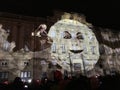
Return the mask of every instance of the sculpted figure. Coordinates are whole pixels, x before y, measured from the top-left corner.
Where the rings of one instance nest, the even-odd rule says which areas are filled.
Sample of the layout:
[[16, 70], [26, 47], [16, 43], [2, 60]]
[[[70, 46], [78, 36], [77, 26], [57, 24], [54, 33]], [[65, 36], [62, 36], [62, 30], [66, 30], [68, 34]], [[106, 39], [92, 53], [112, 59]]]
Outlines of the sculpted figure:
[[30, 36], [31, 40], [32, 41], [29, 41], [33, 43], [28, 45], [30, 50], [33, 51], [41, 51], [42, 50], [50, 47], [53, 41], [51, 38], [52, 37], [49, 37], [46, 30], [47, 28], [46, 24], [40, 24], [36, 30], [35, 31], [31, 33], [31, 38]]
[[3, 30], [3, 26], [4, 25], [0, 24], [0, 49], [4, 51], [9, 51], [9, 52], [13, 51], [13, 49], [16, 45], [15, 46], [15, 42], [11, 42], [11, 43], [7, 41], [7, 39], [9, 35], [9, 34], [4, 28]]
[[44, 24], [40, 24], [36, 30], [34, 31], [36, 32], [32, 32], [32, 36], [39, 36], [37, 37], [47, 36], [47, 31], [46, 33], [47, 26]]

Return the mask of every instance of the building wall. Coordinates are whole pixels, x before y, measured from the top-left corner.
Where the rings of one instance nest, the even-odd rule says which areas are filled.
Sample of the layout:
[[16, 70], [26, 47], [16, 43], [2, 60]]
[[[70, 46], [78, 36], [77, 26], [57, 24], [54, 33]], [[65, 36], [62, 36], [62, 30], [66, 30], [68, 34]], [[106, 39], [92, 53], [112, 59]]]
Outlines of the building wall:
[[27, 42], [31, 43], [31, 41], [27, 41], [27, 37], [28, 39], [31, 34], [31, 32], [35, 30], [40, 25], [38, 24], [45, 23], [46, 23], [46, 19], [43, 18], [33, 17], [19, 15], [8, 13], [4, 13], [0, 12], [0, 21], [1, 19], [0, 23], [3, 24], [3, 28], [8, 31], [9, 31], [10, 35], [9, 34], [8, 40], [9, 42], [14, 41], [16, 42], [16, 46], [14, 50], [15, 51], [19, 50], [24, 47], [24, 46], [26, 43]]
[[[3, 28], [8, 31], [9, 31], [10, 34], [7, 39], [10, 42], [15, 41], [16, 43], [16, 47], [14, 48], [14, 52], [10, 53], [11, 52], [1, 51], [0, 49], [0, 77], [2, 72], [8, 72], [9, 74], [7, 78], [5, 79], [14, 80], [14, 78], [18, 76], [21, 77], [21, 73], [22, 71], [25, 75], [23, 79], [25, 78], [26, 80], [26, 71], [28, 71], [27, 75], [29, 76], [29, 71], [30, 73], [30, 77], [27, 78], [40, 79], [41, 77], [41, 73], [45, 71], [49, 72], [50, 70], [52, 71], [53, 69], [47, 67], [48, 68], [44, 68], [44, 66], [47, 66], [50, 61], [52, 61], [51, 54], [51, 47], [47, 43], [43, 45], [46, 47], [45, 50], [41, 51], [40, 47], [40, 43], [33, 36], [31, 39], [31, 32], [33, 32], [40, 24], [44, 23], [48, 26], [47, 31], [48, 33], [50, 29], [52, 25], [53, 25], [62, 18], [66, 18], [66, 16], [60, 16], [64, 14], [64, 13], [55, 12], [53, 17], [41, 18], [36, 17], [31, 17], [18, 15], [7, 13], [0, 13], [0, 23], [3, 24]], [[111, 62], [114, 62], [114, 66], [117, 71], [120, 71], [119, 67], [120, 65], [119, 63], [120, 59], [119, 55], [120, 49], [119, 51], [120, 45], [120, 33], [115, 34], [111, 36], [111, 35], [109, 32], [110, 30], [105, 33], [104, 31], [103, 33], [101, 32], [105, 30], [102, 28], [97, 28], [86, 22], [83, 19], [82, 23], [87, 25], [88, 27], [92, 29], [100, 46], [100, 57], [96, 65], [97, 65], [97, 69], [96, 72], [98, 72], [99, 71], [98, 68], [99, 67], [99, 69], [111, 70], [111, 68], [113, 64], [109, 67], [110, 63], [108, 63], [111, 59]], [[24, 50], [23, 49], [26, 44], [29, 45], [30, 52], [24, 52]], [[76, 14], [75, 17], [72, 13], [73, 16], [70, 17], [70, 19], [78, 19], [82, 20], [80, 18], [76, 18]], [[107, 35], [112, 37], [112, 39], [110, 37], [110, 40], [107, 39], [103, 36], [107, 36]], [[46, 65], [43, 65], [40, 64], [42, 60], [46, 62]], [[5, 64], [4, 61], [7, 61], [7, 64]], [[28, 65], [24, 65], [27, 64], [27, 63], [24, 62], [28, 62]], [[66, 57], [65, 53], [63, 56]], [[68, 42], [67, 40], [63, 42]], [[100, 67], [101, 63], [102, 65], [102, 67]], [[114, 38], [115, 41], [113, 41]], [[68, 15], [67, 18], [69, 17]], [[116, 36], [118, 37], [113, 37]], [[2, 65], [3, 62], [4, 64]], [[6, 75], [8, 74], [3, 74]]]

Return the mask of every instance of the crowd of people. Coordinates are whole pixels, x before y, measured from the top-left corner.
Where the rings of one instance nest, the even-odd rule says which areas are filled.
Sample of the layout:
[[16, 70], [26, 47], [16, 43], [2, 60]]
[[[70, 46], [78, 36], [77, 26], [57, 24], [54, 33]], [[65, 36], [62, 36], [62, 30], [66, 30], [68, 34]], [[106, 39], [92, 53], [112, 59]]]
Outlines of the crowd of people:
[[78, 76], [80, 77], [74, 77], [76, 76], [70, 77], [64, 77], [63, 80], [59, 74], [58, 76], [53, 79], [55, 80], [51, 80], [46, 77], [40, 80], [34, 80], [30, 83], [26, 82], [22, 82], [21, 78], [20, 77], [16, 77], [14, 81], [10, 83], [6, 83], [6, 82], [0, 84], [0, 90], [120, 90], [120, 75], [118, 74], [114, 74], [116, 75], [110, 75], [100, 76], [96, 76], [88, 77], [81, 75]]

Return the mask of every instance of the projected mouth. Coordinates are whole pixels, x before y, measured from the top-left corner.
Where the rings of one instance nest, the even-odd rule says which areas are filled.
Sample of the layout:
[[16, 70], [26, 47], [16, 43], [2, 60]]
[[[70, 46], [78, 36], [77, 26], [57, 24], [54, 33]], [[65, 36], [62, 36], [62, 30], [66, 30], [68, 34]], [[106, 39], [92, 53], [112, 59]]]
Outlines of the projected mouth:
[[84, 50], [70, 50], [71, 52], [76, 53], [80, 53]]

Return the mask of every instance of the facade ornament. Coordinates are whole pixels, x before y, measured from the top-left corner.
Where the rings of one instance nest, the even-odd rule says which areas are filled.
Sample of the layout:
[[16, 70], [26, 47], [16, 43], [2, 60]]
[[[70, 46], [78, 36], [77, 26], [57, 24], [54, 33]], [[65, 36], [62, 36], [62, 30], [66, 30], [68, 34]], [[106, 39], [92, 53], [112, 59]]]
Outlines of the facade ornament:
[[11, 42], [11, 43], [7, 41], [7, 39], [9, 35], [9, 34], [6, 30], [2, 28], [3, 26], [4, 25], [0, 24], [0, 50], [11, 52], [13, 51], [13, 50], [16, 46], [14, 41]]
[[61, 19], [70, 19], [71, 15], [70, 13], [65, 12], [64, 15], [61, 16]]

